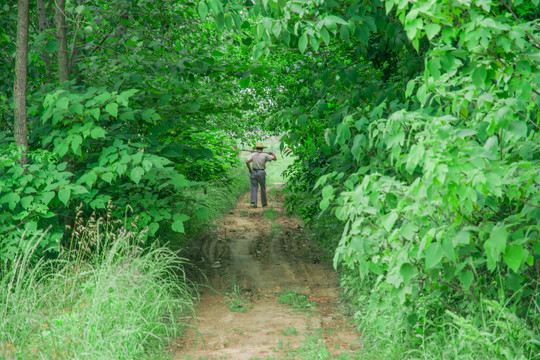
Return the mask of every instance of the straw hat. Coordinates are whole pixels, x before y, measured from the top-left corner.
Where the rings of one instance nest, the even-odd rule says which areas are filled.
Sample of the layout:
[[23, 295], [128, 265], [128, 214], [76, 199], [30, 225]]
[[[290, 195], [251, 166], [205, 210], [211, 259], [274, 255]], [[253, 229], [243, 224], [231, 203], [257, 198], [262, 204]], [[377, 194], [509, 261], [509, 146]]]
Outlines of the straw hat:
[[255, 147], [254, 147], [255, 149], [260, 148], [265, 148], [265, 147], [262, 142], [257, 142]]

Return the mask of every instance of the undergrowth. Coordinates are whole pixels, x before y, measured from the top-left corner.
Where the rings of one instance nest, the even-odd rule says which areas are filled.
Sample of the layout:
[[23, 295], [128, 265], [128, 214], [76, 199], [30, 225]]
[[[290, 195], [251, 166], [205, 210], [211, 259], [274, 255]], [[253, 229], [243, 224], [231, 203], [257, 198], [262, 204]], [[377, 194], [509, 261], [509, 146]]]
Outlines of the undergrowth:
[[540, 358], [539, 347], [539, 337], [524, 320], [519, 318], [498, 301], [482, 298], [474, 309], [444, 310], [440, 314], [434, 311], [440, 307], [440, 301], [433, 297], [419, 297], [415, 304], [409, 303], [401, 305], [390, 300], [388, 295], [390, 288], [381, 284], [377, 285], [377, 278], [358, 279], [350, 270], [343, 274], [341, 284], [350, 308], [362, 334], [363, 351], [361, 359], [457, 359], [502, 359], [531, 360]]
[[41, 241], [40, 235], [27, 240], [22, 236], [19, 248], [13, 261], [3, 261], [0, 282], [0, 354], [3, 359], [163, 359], [163, 351], [169, 340], [177, 337], [185, 326], [186, 321], [193, 313], [192, 296], [183, 273], [184, 261], [168, 248], [153, 246], [141, 248], [142, 234], [135, 228], [127, 229], [114, 223], [110, 220], [92, 219], [83, 225], [79, 218], [69, 248], [64, 248], [58, 258], [30, 262]]
[[[239, 164], [231, 169], [228, 179], [210, 182], [198, 188], [191, 188], [186, 190], [186, 196], [195, 200], [183, 210], [190, 218], [186, 224], [185, 234], [179, 234], [170, 232], [163, 237], [162, 241], [168, 241], [173, 249], [184, 249], [189, 242], [196, 236], [206, 232], [215, 225], [215, 220], [221, 217], [235, 206], [240, 196], [249, 191], [250, 185], [246, 178], [244, 173], [247, 173], [247, 168], [241, 164], [239, 160]], [[195, 214], [205, 208], [206, 216], [198, 216]]]
[[[469, 359], [540, 360], [540, 335], [537, 329], [540, 323], [538, 299], [530, 304], [526, 318], [516, 316], [513, 299], [507, 296], [499, 285], [495, 283], [491, 292], [499, 296], [479, 294], [477, 303], [471, 303], [463, 300], [460, 293], [455, 293], [451, 304], [444, 300], [441, 288], [429, 294], [421, 293], [414, 293], [402, 304], [391, 295], [393, 286], [383, 281], [375, 273], [360, 277], [358, 269], [338, 268], [341, 280], [342, 297], [348, 313], [354, 320], [362, 337], [362, 350], [358, 353], [359, 359], [369, 360], [376, 359], [394, 360], [413, 359], [453, 360]], [[322, 212], [312, 217], [305, 229], [310, 238], [317, 242], [324, 252], [324, 261], [331, 261], [344, 225], [328, 212]], [[296, 198], [291, 200], [292, 207], [310, 197], [295, 194]]]

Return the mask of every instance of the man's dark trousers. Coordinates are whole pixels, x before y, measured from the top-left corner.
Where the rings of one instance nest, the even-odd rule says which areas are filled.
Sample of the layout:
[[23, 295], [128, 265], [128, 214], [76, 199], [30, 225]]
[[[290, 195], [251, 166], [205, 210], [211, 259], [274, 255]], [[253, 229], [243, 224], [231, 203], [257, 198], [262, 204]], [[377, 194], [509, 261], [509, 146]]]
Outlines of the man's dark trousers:
[[267, 201], [265, 181], [265, 170], [257, 170], [253, 169], [250, 174], [251, 186], [251, 203], [257, 206], [257, 200], [258, 184], [261, 188], [261, 197], [262, 207], [267, 206]]

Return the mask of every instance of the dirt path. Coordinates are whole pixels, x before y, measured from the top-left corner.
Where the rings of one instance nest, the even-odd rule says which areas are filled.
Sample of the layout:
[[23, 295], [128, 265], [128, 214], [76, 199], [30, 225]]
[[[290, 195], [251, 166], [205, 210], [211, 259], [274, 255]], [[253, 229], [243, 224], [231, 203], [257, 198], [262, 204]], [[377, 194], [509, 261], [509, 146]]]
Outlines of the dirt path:
[[[176, 359], [311, 359], [310, 351], [319, 354], [328, 353], [327, 357], [316, 357], [323, 360], [341, 354], [340, 359], [354, 359], [353, 355], [344, 355], [360, 348], [354, 328], [340, 314], [336, 275], [329, 266], [320, 264], [316, 248], [302, 235], [300, 222], [285, 215], [281, 207], [281, 193], [278, 188], [269, 189], [269, 206], [265, 208], [250, 208], [248, 193], [238, 203], [235, 209], [223, 220], [218, 232], [201, 240], [201, 249], [209, 265], [206, 273], [210, 287], [204, 290], [197, 308], [197, 321], [184, 337], [178, 341], [178, 348], [174, 350]], [[301, 303], [297, 308], [287, 305], [284, 301]]]

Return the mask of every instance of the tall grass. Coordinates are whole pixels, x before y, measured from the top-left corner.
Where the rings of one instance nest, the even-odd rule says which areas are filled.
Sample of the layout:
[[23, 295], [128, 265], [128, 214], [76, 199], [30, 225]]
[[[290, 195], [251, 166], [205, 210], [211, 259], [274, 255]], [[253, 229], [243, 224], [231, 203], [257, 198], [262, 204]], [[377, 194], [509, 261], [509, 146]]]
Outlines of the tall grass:
[[193, 310], [192, 297], [183, 273], [184, 260], [167, 248], [154, 246], [147, 249], [140, 248], [141, 233], [137, 231], [114, 227], [111, 221], [92, 220], [75, 230], [71, 246], [56, 259], [32, 261], [33, 255], [40, 243], [40, 237], [36, 236], [30, 239], [21, 238], [21, 246], [12, 262], [3, 261], [0, 282], [0, 358], [15, 359], [141, 359], [164, 358], [163, 351], [169, 340], [179, 335], [186, 323], [181, 319], [190, 316]]

